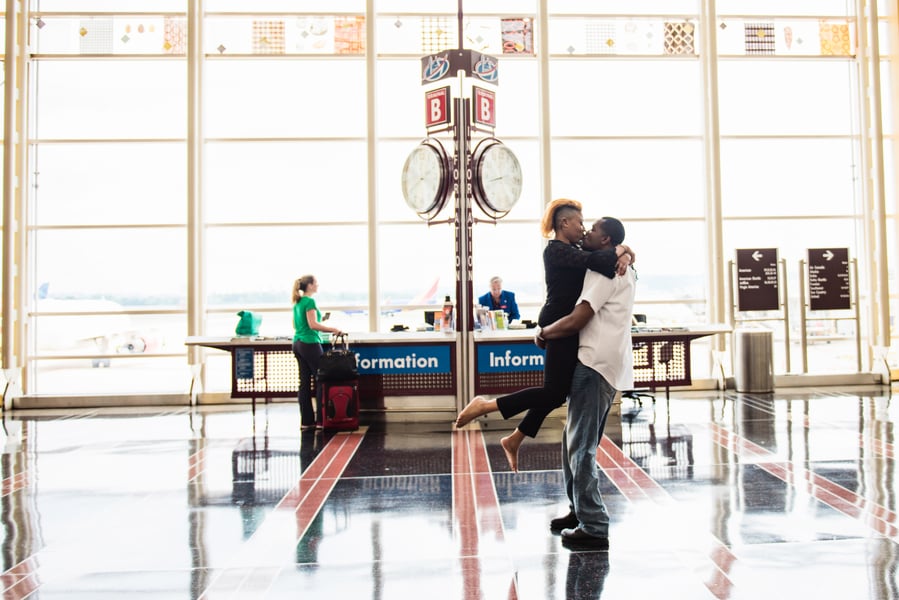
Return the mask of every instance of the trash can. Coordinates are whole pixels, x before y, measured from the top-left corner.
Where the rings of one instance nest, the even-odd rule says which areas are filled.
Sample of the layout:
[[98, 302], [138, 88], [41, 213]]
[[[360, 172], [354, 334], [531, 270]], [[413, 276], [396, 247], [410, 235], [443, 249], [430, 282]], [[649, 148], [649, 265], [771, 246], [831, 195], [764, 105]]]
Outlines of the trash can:
[[773, 331], [763, 329], [738, 329], [735, 333], [735, 361], [734, 368], [736, 392], [765, 393], [774, 392], [773, 345]]

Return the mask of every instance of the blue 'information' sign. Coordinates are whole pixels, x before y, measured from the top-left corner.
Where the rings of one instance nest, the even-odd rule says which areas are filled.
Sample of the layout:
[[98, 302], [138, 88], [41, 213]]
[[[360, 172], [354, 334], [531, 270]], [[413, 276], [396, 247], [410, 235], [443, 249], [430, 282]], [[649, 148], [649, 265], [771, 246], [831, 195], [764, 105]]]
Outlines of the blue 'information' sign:
[[477, 373], [500, 373], [530, 371], [543, 371], [545, 359], [545, 351], [539, 348], [532, 343], [525, 344], [501, 343], [482, 343], [477, 346]]
[[360, 346], [356, 352], [358, 371], [360, 375], [369, 374], [377, 374], [381, 375], [398, 374], [451, 373], [450, 354], [450, 347], [446, 345], [396, 346], [385, 346]]

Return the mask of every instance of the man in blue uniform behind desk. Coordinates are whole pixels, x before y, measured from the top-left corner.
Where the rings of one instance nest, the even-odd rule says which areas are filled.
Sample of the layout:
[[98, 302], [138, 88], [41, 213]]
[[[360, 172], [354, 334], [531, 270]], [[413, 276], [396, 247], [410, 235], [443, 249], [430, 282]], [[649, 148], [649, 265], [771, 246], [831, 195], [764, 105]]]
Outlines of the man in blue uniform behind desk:
[[490, 292], [483, 295], [478, 299], [479, 306], [486, 306], [489, 310], [503, 310], [508, 316], [508, 322], [521, 319], [514, 293], [506, 290], [502, 290], [502, 280], [500, 276], [495, 276], [490, 279]]

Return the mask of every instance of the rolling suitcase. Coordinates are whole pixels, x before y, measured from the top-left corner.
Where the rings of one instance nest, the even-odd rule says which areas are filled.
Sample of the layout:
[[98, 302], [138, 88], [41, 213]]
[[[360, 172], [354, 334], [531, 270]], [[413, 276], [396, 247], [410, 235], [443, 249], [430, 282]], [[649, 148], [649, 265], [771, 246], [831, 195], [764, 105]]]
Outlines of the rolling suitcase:
[[354, 430], [359, 428], [359, 393], [357, 380], [347, 380], [343, 381], [325, 381], [321, 383], [322, 403], [322, 425], [325, 430]]
[[355, 430], [359, 425], [359, 391], [356, 356], [349, 348], [347, 337], [345, 333], [332, 339], [331, 346], [321, 358], [316, 376], [319, 383], [321, 398], [320, 409], [322, 413], [322, 425], [324, 429]]

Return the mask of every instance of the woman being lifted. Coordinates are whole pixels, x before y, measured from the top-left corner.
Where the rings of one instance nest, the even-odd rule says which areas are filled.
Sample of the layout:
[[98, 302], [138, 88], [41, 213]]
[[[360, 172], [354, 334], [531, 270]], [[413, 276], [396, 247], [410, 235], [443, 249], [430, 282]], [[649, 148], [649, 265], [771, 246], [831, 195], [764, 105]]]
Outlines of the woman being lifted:
[[[587, 252], [579, 247], [585, 235], [581, 202], [558, 198], [548, 205], [541, 221], [541, 230], [544, 237], [550, 238], [543, 252], [546, 292], [546, 298], [538, 318], [538, 324], [543, 327], [569, 314], [574, 308], [582, 290], [584, 276], [588, 268], [611, 278], [624, 273], [634, 259], [634, 254], [630, 248], [622, 244], [612, 249]], [[455, 423], [457, 428], [463, 427], [478, 417], [498, 410], [505, 420], [524, 411], [528, 411], [512, 434], [501, 439], [501, 444], [512, 471], [518, 472], [518, 450], [526, 437], [535, 437], [547, 415], [565, 402], [569, 392], [578, 354], [578, 334], [565, 338], [545, 341], [544, 386], [528, 388], [490, 400], [481, 396], [475, 396], [459, 414]]]

